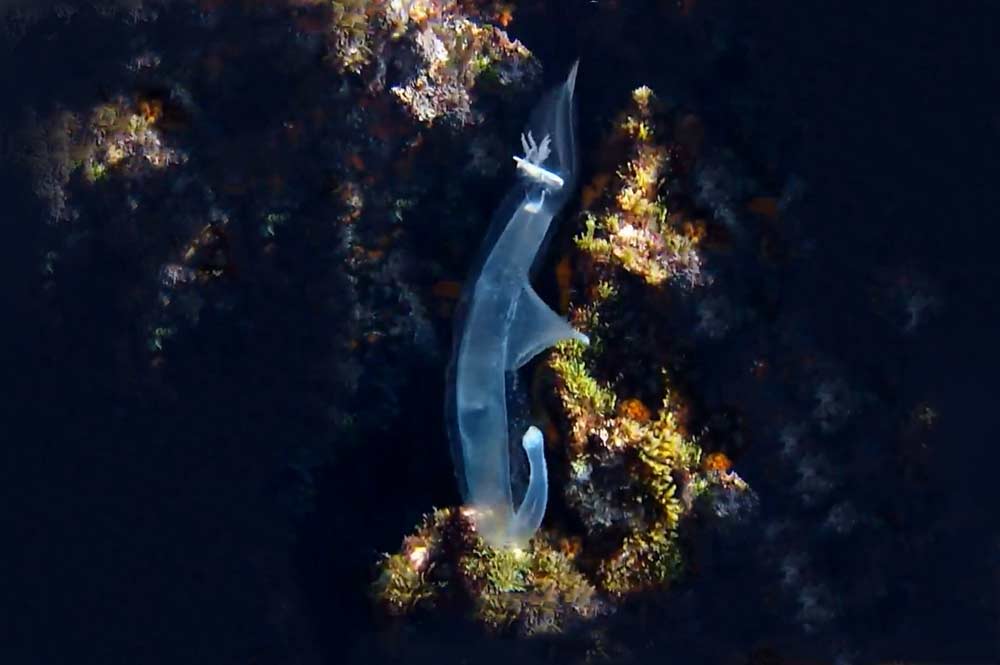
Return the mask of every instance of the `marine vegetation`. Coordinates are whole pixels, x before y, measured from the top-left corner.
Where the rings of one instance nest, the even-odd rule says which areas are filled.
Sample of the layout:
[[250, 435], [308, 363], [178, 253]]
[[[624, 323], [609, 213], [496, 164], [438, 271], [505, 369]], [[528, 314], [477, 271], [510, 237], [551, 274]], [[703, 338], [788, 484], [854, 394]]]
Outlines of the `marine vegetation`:
[[426, 515], [414, 533], [406, 537], [400, 552], [385, 556], [379, 565], [380, 573], [373, 586], [373, 596], [379, 607], [391, 616], [405, 616], [415, 611], [462, 606], [470, 602], [475, 619], [491, 630], [512, 632], [525, 636], [559, 632], [574, 624], [601, 614], [607, 609], [592, 583], [582, 574], [576, 561], [577, 552], [569, 541], [549, 540], [545, 534], [534, 538], [526, 549], [488, 546], [480, 536], [471, 512], [467, 509], [445, 508]]
[[[392, 96], [406, 108], [413, 118], [428, 126], [440, 120], [456, 126], [479, 123], [480, 118], [473, 108], [473, 88], [479, 80], [500, 88], [536, 75], [538, 67], [530, 52], [518, 41], [510, 39], [502, 28], [510, 19], [510, 7], [499, 3], [460, 3], [449, 0], [387, 0], [381, 3], [362, 0], [301, 0], [300, 4], [314, 12], [312, 22], [319, 25], [327, 44], [327, 59], [338, 71], [360, 76], [372, 91], [389, 90]], [[403, 74], [400, 79], [388, 77], [386, 71], [400, 62]]]
[[[757, 499], [722, 451], [703, 451], [703, 437], [688, 430], [686, 404], [672, 378], [670, 348], [658, 339], [668, 334], [660, 311], [667, 288], [695, 289], [707, 281], [698, 247], [703, 235], [692, 211], [679, 204], [672, 211], [667, 202], [682, 199], [676, 190], [683, 186], [672, 157], [677, 147], [659, 127], [668, 117], [648, 88], [639, 88], [602, 147], [602, 154], [614, 157], [613, 176], [600, 171], [585, 189], [574, 250], [556, 264], [557, 281], [573, 327], [586, 335], [589, 345], [573, 334], [560, 341], [536, 373], [532, 391], [537, 408], [548, 413], [544, 439], [550, 467], [549, 502], [555, 511], [532, 539], [515, 548], [479, 533], [476, 507], [435, 511], [404, 543], [402, 552], [384, 557], [373, 592], [378, 604], [397, 617], [425, 608], [474, 606], [476, 618], [488, 628], [525, 635], [566, 630], [613, 610], [639, 592], [666, 590], [689, 566], [684, 534], [708, 521], [745, 519], [753, 510]], [[536, 572], [542, 565], [561, 572], [548, 574], [550, 592], [540, 595]], [[542, 146], [525, 137], [527, 153]]]
[[[627, 271], [640, 276], [650, 285], [658, 285], [669, 279], [682, 280], [693, 286], [702, 279], [701, 260], [697, 248], [704, 232], [691, 222], [685, 222], [670, 212], [663, 197], [665, 185], [673, 165], [669, 148], [666, 144], [657, 140], [654, 122], [656, 99], [651, 90], [645, 86], [634, 90], [632, 97], [632, 107], [617, 120], [620, 136], [629, 140], [627, 161], [614, 175], [615, 194], [610, 204], [596, 211], [586, 210], [583, 217], [585, 230], [575, 241], [595, 262], [603, 264], [616, 263]], [[593, 196], [612, 179], [608, 174], [600, 174], [591, 185], [588, 196]]]
[[139, 96], [133, 100], [120, 95], [81, 114], [63, 109], [43, 118], [31, 115], [19, 138], [24, 147], [20, 156], [34, 176], [36, 195], [47, 204], [50, 221], [65, 221], [77, 216], [65, 190], [72, 177], [79, 173], [85, 182], [92, 185], [103, 180], [113, 173], [120, 173], [133, 181], [187, 160], [183, 152], [165, 143], [160, 125], [163, 120], [163, 104], [159, 98]]

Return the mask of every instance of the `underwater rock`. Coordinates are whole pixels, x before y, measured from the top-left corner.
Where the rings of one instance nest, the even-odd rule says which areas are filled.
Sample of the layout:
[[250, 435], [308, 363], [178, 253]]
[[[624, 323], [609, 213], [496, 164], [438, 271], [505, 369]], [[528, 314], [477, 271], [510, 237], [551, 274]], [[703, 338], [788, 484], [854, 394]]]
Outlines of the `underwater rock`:
[[[689, 566], [682, 543], [684, 529], [700, 529], [699, 523], [743, 522], [753, 517], [757, 498], [721, 452], [703, 453], [700, 436], [688, 433], [685, 405], [671, 379], [669, 348], [661, 349], [648, 338], [628, 337], [640, 329], [664, 336], [661, 294], [675, 283], [690, 291], [704, 282], [698, 228], [680, 206], [672, 217], [663, 201], [679, 186], [669, 179], [670, 142], [655, 143], [651, 91], [644, 88], [635, 92], [631, 114], [623, 114], [605, 152], [619, 156], [615, 186], [607, 176], [583, 192], [585, 234], [576, 238], [577, 252], [557, 265], [557, 279], [573, 325], [590, 337], [590, 346], [574, 340], [557, 343], [542, 369], [535, 401], [551, 416], [545, 435], [554, 482], [549, 491], [562, 493], [561, 511], [521, 550], [490, 547], [475, 530], [469, 509], [438, 511], [405, 540], [401, 552], [384, 557], [373, 592], [377, 602], [395, 617], [432, 607], [439, 611], [473, 605], [477, 620], [490, 629], [527, 635], [567, 628], [608, 613], [639, 592], [663, 591]], [[555, 543], [567, 554], [558, 559], [561, 578], [553, 589], [576, 589], [572, 593], [550, 591], [544, 631], [523, 629], [538, 624], [537, 589], [528, 584], [538, 557], [550, 557]], [[466, 515], [461, 537], [443, 537], [456, 514]], [[434, 560], [434, 579], [414, 575], [414, 559], [421, 565]], [[626, 219], [644, 230], [622, 235]], [[645, 405], [654, 398], [656, 409]]]
[[561, 632], [607, 611], [607, 607], [575, 562], [576, 554], [571, 543], [536, 537], [526, 549], [494, 548], [486, 545], [478, 535], [472, 515], [466, 509], [439, 509], [426, 516], [413, 534], [405, 538], [400, 552], [385, 556], [379, 565], [380, 573], [372, 588], [375, 601], [388, 614], [396, 616], [406, 615], [416, 610], [447, 606], [472, 606], [475, 619], [489, 629], [527, 636]]
[[616, 165], [614, 175], [600, 171], [584, 191], [584, 232], [576, 238], [576, 244], [596, 262], [617, 264], [654, 286], [671, 279], [690, 286], [703, 282], [702, 260], [697, 249], [705, 233], [697, 222], [674, 214], [667, 204], [665, 187], [673, 177], [672, 173], [678, 158], [671, 153], [670, 144], [657, 136], [658, 101], [649, 87], [640, 87], [633, 92], [631, 105], [619, 118], [607, 146], [608, 153], [625, 152], [624, 162]]
[[519, 41], [510, 38], [501, 27], [510, 21], [510, 9], [507, 5], [492, 7], [487, 3], [482, 7], [445, 0], [390, 0], [374, 4], [364, 0], [344, 0], [330, 3], [303, 2], [312, 7], [326, 26], [327, 59], [340, 71], [358, 76], [369, 90], [380, 90], [388, 86], [392, 95], [412, 119], [428, 126], [440, 121], [458, 127], [480, 123], [481, 117], [474, 109], [474, 90], [482, 82], [496, 89], [522, 90], [536, 81], [541, 69], [533, 56]]
[[56, 111], [44, 119], [29, 113], [18, 140], [21, 145], [15, 150], [33, 175], [36, 195], [46, 203], [51, 221], [66, 221], [76, 215], [66, 190], [71, 178], [79, 172], [84, 181], [92, 185], [115, 173], [130, 179], [139, 179], [153, 172], [184, 163], [188, 159], [184, 152], [167, 144], [158, 125], [163, 115], [162, 101], [156, 98], [139, 98], [132, 102], [119, 95], [112, 100], [95, 106], [85, 113], [75, 113], [68, 110]]

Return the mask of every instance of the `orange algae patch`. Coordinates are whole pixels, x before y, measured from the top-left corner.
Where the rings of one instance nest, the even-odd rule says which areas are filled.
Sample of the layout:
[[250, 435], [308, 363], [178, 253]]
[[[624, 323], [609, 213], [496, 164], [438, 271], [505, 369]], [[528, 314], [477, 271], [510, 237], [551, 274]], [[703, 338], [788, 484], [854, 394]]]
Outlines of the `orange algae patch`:
[[706, 472], [714, 471], [725, 472], [729, 471], [732, 467], [732, 462], [725, 453], [719, 452], [713, 452], [705, 457], [702, 464], [703, 468]]
[[651, 418], [651, 413], [648, 407], [640, 400], [636, 398], [630, 398], [619, 403], [618, 408], [618, 412], [620, 416], [633, 420], [640, 423], [647, 423]]
[[496, 22], [504, 28], [508, 27], [513, 19], [513, 12], [511, 6], [504, 6], [500, 11], [496, 17]]
[[138, 104], [139, 113], [147, 123], [152, 124], [161, 118], [163, 113], [163, 106], [160, 100], [155, 99], [151, 100], [140, 100]]
[[680, 225], [682, 234], [694, 243], [699, 244], [703, 242], [707, 236], [707, 226], [703, 220], [686, 220]]

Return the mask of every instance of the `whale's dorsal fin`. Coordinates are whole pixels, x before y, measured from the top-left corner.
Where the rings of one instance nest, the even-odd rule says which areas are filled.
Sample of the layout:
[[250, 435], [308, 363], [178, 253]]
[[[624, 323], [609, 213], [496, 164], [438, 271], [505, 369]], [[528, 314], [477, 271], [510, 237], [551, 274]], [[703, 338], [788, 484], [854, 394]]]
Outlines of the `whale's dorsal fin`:
[[576, 340], [586, 344], [590, 343], [588, 337], [574, 329], [570, 324], [547, 305], [529, 285], [525, 284], [518, 298], [512, 322], [509, 328], [506, 349], [506, 369], [510, 372], [521, 367], [539, 353], [563, 340]]

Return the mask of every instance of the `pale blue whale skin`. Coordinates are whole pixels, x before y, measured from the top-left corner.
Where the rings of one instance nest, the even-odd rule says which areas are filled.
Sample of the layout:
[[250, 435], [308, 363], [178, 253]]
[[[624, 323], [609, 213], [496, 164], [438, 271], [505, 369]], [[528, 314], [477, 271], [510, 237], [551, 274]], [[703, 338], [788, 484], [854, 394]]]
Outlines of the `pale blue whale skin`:
[[524, 432], [521, 442], [530, 466], [528, 483], [520, 507], [514, 508], [511, 481], [511, 446], [508, 440], [507, 379], [530, 359], [562, 339], [588, 340], [542, 301], [530, 285], [529, 274], [547, 236], [551, 222], [571, 195], [577, 174], [573, 98], [577, 68], [575, 63], [564, 83], [547, 93], [533, 112], [521, 141], [527, 155], [517, 158], [519, 179], [496, 213], [481, 254], [481, 262], [467, 282], [456, 314], [455, 341], [448, 379], [447, 416], [459, 483], [466, 505], [472, 509], [479, 534], [493, 547], [517, 547], [525, 545], [540, 525], [547, 503], [547, 474], [542, 433], [532, 425]]

